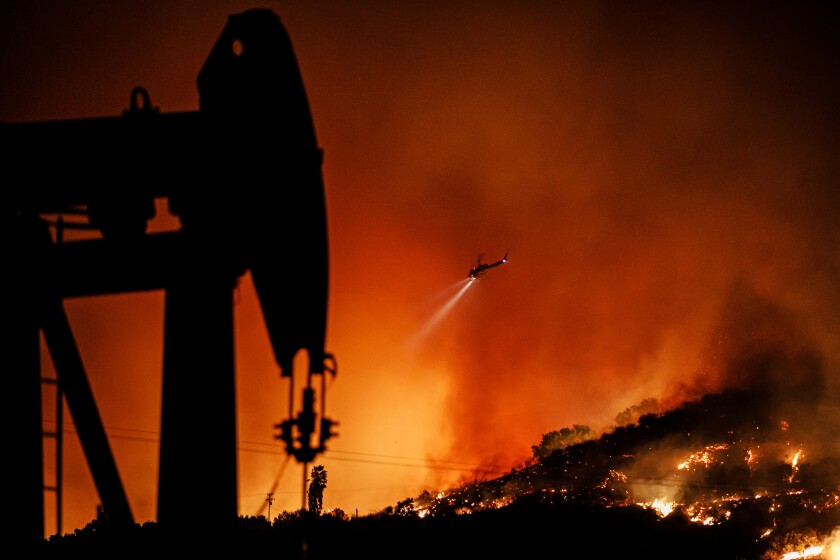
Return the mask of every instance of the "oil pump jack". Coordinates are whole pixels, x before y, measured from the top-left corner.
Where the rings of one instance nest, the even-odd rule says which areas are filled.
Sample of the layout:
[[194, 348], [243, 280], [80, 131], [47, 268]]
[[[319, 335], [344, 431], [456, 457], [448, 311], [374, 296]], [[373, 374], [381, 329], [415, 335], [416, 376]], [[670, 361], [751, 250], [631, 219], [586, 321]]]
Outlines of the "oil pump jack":
[[[324, 450], [335, 423], [324, 415], [326, 376], [335, 374], [335, 359], [325, 351], [328, 280], [328, 246], [321, 150], [317, 144], [312, 117], [291, 41], [279, 17], [268, 9], [254, 9], [230, 16], [197, 77], [199, 110], [162, 113], [142, 87], [129, 93], [129, 106], [121, 115], [71, 120], [0, 124], [0, 158], [5, 179], [2, 220], [10, 305], [7, 314], [5, 397], [7, 502], [17, 509], [6, 525], [23, 542], [40, 542], [44, 537], [44, 462], [42, 421], [41, 334], [50, 356], [109, 524], [127, 525], [135, 522], [64, 306], [64, 299], [148, 290], [164, 290], [164, 321], [157, 521], [162, 526], [189, 527], [199, 517], [202, 528], [224, 527], [238, 516], [233, 308], [233, 292], [240, 277], [250, 271], [281, 378], [289, 378], [289, 418], [276, 425], [286, 452], [305, 465]], [[180, 230], [147, 232], [157, 199], [164, 199], [180, 223]], [[300, 414], [293, 416], [295, 356], [303, 350], [309, 358]], [[94, 235], [79, 239], [63, 239], [67, 227], [88, 227]], [[184, 508], [184, 493], [196, 487], [213, 491], [189, 492], [189, 508]]]

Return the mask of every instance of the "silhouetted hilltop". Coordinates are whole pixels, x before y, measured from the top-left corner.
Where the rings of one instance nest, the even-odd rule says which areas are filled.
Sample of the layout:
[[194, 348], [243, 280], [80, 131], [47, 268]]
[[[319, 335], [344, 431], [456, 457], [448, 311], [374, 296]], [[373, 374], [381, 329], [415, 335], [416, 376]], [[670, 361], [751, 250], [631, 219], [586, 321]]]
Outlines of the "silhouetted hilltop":
[[786, 552], [825, 542], [840, 523], [840, 494], [837, 487], [838, 461], [829, 455], [810, 455], [808, 434], [790, 425], [780, 404], [761, 392], [727, 391], [685, 403], [662, 414], [645, 414], [636, 422], [559, 449], [501, 477], [432, 494], [427, 492], [367, 516], [350, 518], [340, 511], [317, 516], [307, 511], [283, 512], [271, 525], [265, 517], [241, 517], [229, 531], [195, 530], [165, 533], [153, 522], [120, 531], [99, 520], [71, 535], [50, 538], [44, 545], [44, 552], [99, 551], [109, 554], [151, 553], [171, 547], [210, 552], [228, 546], [240, 553], [268, 554], [281, 558], [332, 558], [361, 555], [366, 558], [493, 557], [549, 554], [557, 557], [612, 558], [620, 556], [688, 559], [777, 560]]
[[268, 555], [273, 558], [318, 559], [349, 557], [378, 558], [489, 558], [551, 555], [557, 557], [594, 558], [613, 558], [625, 555], [656, 559], [677, 558], [758, 559], [763, 547], [733, 527], [702, 527], [681, 518], [661, 520], [651, 510], [636, 506], [612, 508], [553, 500], [532, 495], [516, 500], [506, 507], [463, 515], [421, 518], [417, 516], [380, 514], [343, 520], [327, 515], [316, 518], [303, 516], [270, 526], [265, 519], [240, 518], [237, 528], [229, 534], [198, 532], [167, 535], [153, 522], [127, 530], [120, 530], [101, 525], [46, 542], [38, 556], [77, 554], [97, 556], [150, 555], [165, 551], [216, 554], [229, 550], [239, 557], [249, 554]]

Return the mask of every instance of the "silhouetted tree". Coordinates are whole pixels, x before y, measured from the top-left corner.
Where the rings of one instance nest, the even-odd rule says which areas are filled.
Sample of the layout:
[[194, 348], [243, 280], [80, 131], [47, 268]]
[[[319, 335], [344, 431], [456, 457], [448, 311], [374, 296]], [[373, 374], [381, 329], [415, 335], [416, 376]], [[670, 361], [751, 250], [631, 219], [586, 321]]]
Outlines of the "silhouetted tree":
[[646, 414], [654, 414], [660, 412], [660, 405], [657, 399], [653, 398], [646, 398], [639, 403], [626, 409], [615, 417], [616, 426], [619, 427], [627, 426], [636, 423], [640, 417]]
[[325, 469], [322, 465], [315, 465], [311, 471], [311, 476], [308, 494], [308, 506], [310, 511], [317, 516], [321, 514], [323, 501], [323, 493], [326, 487], [327, 481], [327, 473]]
[[291, 524], [299, 521], [303, 516], [303, 512], [300, 510], [291, 511], [285, 510], [279, 514], [275, 517], [272, 523], [273, 526], [278, 526]]
[[341, 521], [348, 521], [350, 518], [348, 514], [339, 508], [335, 508], [335, 509], [325, 514], [326, 515], [334, 518]]
[[552, 431], [543, 435], [540, 444], [532, 447], [533, 454], [535, 458], [540, 459], [548, 457], [555, 451], [561, 450], [573, 445], [588, 441], [597, 438], [598, 434], [588, 426], [575, 424], [572, 428], [563, 428], [558, 431]]
[[410, 497], [405, 500], [398, 502], [394, 511], [394, 515], [402, 517], [417, 517], [417, 513], [414, 506], [414, 499]]

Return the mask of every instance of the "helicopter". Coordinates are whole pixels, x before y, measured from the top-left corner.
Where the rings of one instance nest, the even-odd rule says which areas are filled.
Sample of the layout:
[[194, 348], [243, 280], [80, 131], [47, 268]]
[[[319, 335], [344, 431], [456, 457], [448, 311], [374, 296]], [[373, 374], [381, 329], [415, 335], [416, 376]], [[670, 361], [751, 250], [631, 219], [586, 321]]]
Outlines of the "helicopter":
[[471, 268], [468, 274], [467, 278], [472, 280], [484, 277], [489, 269], [505, 263], [508, 257], [508, 253], [507, 251], [501, 260], [491, 263], [481, 264], [481, 256], [478, 256], [477, 265]]

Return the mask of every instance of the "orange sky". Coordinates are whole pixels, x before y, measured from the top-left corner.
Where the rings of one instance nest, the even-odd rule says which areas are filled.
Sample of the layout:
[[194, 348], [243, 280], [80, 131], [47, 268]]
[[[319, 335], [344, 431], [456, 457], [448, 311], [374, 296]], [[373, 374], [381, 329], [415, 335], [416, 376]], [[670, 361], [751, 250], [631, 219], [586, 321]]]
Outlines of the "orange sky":
[[[760, 12], [746, 4], [645, 2], [200, 2], [14, 1], [0, 7], [0, 121], [17, 122], [119, 115], [128, 105], [131, 89], [143, 85], [161, 112], [198, 110], [196, 76], [230, 15], [251, 7], [270, 7], [282, 18], [295, 48], [324, 156], [331, 267], [327, 350], [335, 353], [339, 369], [328, 390], [327, 415], [341, 422], [327, 452], [317, 460], [329, 472], [323, 507], [364, 514], [467, 478], [491, 466], [501, 473], [523, 463], [544, 433], [577, 423], [607, 429], [618, 413], [648, 397], [678, 399], [740, 381], [720, 373], [708, 349], [753, 336], [732, 319], [760, 300], [791, 319], [771, 340], [782, 344], [791, 328], [819, 356], [822, 375], [831, 382], [840, 371], [840, 222], [837, 15], [815, 2], [772, 3]], [[157, 453], [160, 419], [163, 296], [155, 292], [68, 301], [67, 308], [136, 520], [154, 520], [156, 512]], [[271, 514], [301, 507], [302, 466], [284, 460], [272, 426], [287, 414], [286, 381], [279, 378], [248, 276], [241, 281], [236, 311], [240, 513], [264, 513], [265, 499], [281, 471]], [[65, 458], [64, 532], [93, 519], [98, 501], [79, 446], [70, 435]], [[510, 260], [474, 286], [419, 344], [409, 344], [482, 253], [486, 262], [499, 259], [508, 249]], [[190, 509], [190, 494], [214, 488], [188, 488], [183, 508]], [[49, 494], [47, 533], [55, 529]]]

